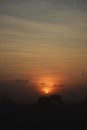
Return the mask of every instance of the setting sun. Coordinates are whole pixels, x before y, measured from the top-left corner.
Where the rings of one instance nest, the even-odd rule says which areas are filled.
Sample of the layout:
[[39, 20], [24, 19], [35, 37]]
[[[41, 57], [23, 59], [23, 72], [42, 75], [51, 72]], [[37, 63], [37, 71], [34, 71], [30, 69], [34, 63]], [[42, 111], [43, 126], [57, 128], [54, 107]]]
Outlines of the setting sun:
[[47, 94], [52, 92], [54, 88], [53, 87], [55, 83], [54, 79], [49, 77], [43, 77], [39, 79], [38, 80], [38, 88], [40, 91], [41, 92], [45, 94]]
[[50, 90], [46, 89], [43, 91], [47, 94], [50, 92], [48, 91]]
[[53, 76], [55, 75], [51, 76], [49, 75], [45, 76], [46, 75], [42, 76], [38, 76], [35, 80], [35, 84], [37, 85], [37, 91], [41, 94], [48, 94], [46, 95], [54, 94], [54, 93], [59, 91], [60, 89], [60, 87], [59, 87], [63, 82], [65, 78], [66, 77], [60, 76]]
[[57, 88], [54, 86], [59, 83], [57, 82], [55, 77], [51, 77], [47, 76], [46, 77], [44, 76], [45, 77], [40, 77], [37, 81], [37, 83], [38, 91], [43, 94], [51, 94], [55, 92]]

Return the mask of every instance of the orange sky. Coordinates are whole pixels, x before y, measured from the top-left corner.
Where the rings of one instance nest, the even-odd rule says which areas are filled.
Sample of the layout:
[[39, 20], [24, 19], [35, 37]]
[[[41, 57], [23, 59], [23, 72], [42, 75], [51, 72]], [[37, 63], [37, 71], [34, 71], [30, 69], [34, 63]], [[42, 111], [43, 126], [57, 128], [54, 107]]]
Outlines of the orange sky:
[[41, 91], [45, 91], [44, 89], [40, 88], [41, 84], [47, 85], [50, 91], [57, 91], [60, 87], [52, 90], [52, 86], [61, 86], [66, 85], [75, 86], [77, 85], [82, 86], [86, 86], [87, 84], [87, 29], [87, 10], [86, 5], [87, 5], [85, 0], [79, 2], [76, 0], [64, 2], [52, 0], [50, 2], [45, 0], [31, 1], [21, 0], [12, 2], [10, 0], [1, 2], [0, 7], [1, 10], [0, 15], [0, 80], [11, 80], [13, 81], [17, 79], [27, 80], [33, 84], [39, 84], [36, 90], [41, 89]]

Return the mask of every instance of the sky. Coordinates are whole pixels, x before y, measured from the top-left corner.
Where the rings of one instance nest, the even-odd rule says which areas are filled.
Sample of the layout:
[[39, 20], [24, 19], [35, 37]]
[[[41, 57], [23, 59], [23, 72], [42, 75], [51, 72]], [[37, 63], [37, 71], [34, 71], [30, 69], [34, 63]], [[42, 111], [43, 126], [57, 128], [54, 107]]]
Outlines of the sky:
[[87, 1], [85, 0], [44, 0], [0, 0], [0, 81], [1, 97], [8, 95], [18, 100], [25, 101], [28, 99], [33, 100], [40, 95], [44, 93], [49, 93], [53, 94], [56, 93], [60, 93], [66, 100], [70, 100], [74, 101], [77, 99], [79, 100], [87, 98], [87, 39]]

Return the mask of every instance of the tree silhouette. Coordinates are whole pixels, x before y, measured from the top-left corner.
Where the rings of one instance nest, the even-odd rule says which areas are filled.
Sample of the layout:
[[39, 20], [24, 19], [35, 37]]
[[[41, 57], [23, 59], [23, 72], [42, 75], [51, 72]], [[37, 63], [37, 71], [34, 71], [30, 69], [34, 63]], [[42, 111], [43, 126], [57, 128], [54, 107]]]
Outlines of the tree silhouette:
[[64, 103], [61, 96], [59, 95], [54, 95], [56, 94], [49, 96], [50, 97], [43, 96], [38, 99], [38, 104], [43, 105], [56, 105], [63, 104]]
[[52, 102], [50, 98], [45, 96], [43, 96], [38, 99], [38, 103], [41, 105], [48, 105], [52, 104]]
[[53, 94], [55, 95], [51, 95], [50, 98], [53, 104], [63, 104], [64, 103], [61, 96], [59, 95]]

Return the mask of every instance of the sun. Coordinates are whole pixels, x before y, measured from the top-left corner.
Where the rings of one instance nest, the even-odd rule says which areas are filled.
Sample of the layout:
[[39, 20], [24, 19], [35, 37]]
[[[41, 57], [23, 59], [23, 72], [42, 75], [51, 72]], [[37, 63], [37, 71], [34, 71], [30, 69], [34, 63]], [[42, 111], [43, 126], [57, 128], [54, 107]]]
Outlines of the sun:
[[46, 88], [44, 91], [45, 94], [48, 94], [49, 92], [50, 91]]
[[49, 94], [53, 93], [54, 89], [54, 87], [53, 86], [49, 86], [45, 85], [47, 86], [41, 87], [41, 89], [44, 95], [45, 94]]
[[56, 89], [55, 86], [56, 82], [56, 78], [52, 77], [44, 77], [46, 76], [39, 78], [37, 82], [38, 86], [39, 93], [40, 91], [42, 94], [46, 94], [46, 95], [54, 93]]

